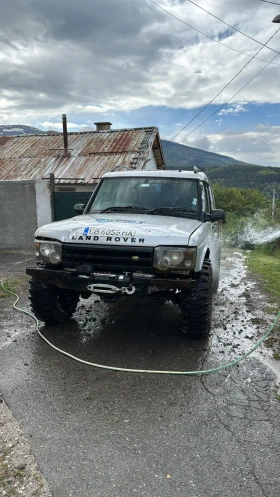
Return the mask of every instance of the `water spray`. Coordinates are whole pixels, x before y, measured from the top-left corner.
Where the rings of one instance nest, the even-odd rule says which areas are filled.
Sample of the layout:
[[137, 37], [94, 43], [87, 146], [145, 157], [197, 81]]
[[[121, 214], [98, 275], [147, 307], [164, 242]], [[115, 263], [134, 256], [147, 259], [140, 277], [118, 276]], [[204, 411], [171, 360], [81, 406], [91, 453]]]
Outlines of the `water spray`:
[[231, 233], [225, 236], [226, 242], [230, 245], [232, 245], [242, 249], [253, 249], [257, 245], [262, 245], [274, 242], [280, 238], [280, 226], [278, 225], [272, 226], [267, 224], [262, 217], [262, 213], [258, 213], [253, 218], [246, 221], [244, 225], [238, 226], [237, 225], [235, 233]]

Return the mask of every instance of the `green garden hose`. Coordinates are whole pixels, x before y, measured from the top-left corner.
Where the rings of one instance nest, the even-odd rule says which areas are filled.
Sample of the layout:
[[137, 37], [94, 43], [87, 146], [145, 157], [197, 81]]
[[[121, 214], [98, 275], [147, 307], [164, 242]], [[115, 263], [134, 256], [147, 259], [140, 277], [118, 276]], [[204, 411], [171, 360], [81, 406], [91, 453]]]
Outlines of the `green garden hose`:
[[199, 375], [208, 374], [220, 371], [237, 364], [254, 352], [264, 341], [272, 331], [280, 318], [280, 311], [274, 321], [268, 330], [263, 336], [249, 351], [238, 358], [224, 365], [209, 369], [197, 371], [175, 371], [153, 370], [134, 369], [117, 367], [98, 364], [83, 360], [53, 345], [39, 330], [39, 322], [35, 315], [28, 311], [17, 307], [17, 304], [19, 300], [19, 296], [4, 287], [1, 279], [0, 284], [5, 292], [16, 297], [16, 300], [13, 305], [14, 309], [27, 315], [34, 319], [37, 331], [41, 338], [51, 347], [62, 354], [80, 363], [90, 366], [102, 369], [114, 371], [133, 373], [161, 374], [168, 375]]

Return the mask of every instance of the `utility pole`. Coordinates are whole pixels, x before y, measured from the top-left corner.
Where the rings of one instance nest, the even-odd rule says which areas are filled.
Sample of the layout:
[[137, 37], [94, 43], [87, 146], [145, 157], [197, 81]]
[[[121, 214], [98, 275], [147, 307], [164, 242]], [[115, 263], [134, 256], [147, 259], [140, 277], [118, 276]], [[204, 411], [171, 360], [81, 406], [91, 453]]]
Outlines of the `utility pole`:
[[[273, 189], [272, 206], [272, 220], [274, 220], [275, 216], [275, 202], [276, 204], [275, 200], [276, 194], [275, 188]], [[273, 20], [272, 22], [275, 23], [280, 23], [280, 15], [277, 15]]]

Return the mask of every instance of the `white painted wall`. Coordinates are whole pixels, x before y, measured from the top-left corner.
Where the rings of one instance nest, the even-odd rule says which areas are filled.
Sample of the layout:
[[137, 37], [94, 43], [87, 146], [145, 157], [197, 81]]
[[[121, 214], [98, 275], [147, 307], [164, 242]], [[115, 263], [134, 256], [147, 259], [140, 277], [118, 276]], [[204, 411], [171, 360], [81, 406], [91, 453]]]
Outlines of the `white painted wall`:
[[40, 227], [51, 222], [52, 222], [51, 196], [49, 181], [48, 179], [44, 180], [36, 180], [35, 183], [36, 200], [37, 214], [37, 223], [38, 227]]
[[157, 170], [157, 165], [153, 150], [154, 149], [151, 149], [149, 155], [148, 159], [149, 159], [145, 168], [147, 170]]

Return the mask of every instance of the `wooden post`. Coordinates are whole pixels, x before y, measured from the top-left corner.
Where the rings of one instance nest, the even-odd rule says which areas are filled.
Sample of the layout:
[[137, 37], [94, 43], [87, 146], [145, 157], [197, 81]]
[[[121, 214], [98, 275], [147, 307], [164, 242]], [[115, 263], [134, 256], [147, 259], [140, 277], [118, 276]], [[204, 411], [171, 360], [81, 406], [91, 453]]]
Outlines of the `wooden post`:
[[55, 215], [54, 209], [55, 205], [54, 204], [55, 184], [55, 182], [54, 173], [50, 173], [50, 189], [51, 201], [51, 205], [52, 221], [54, 221], [54, 213]]

